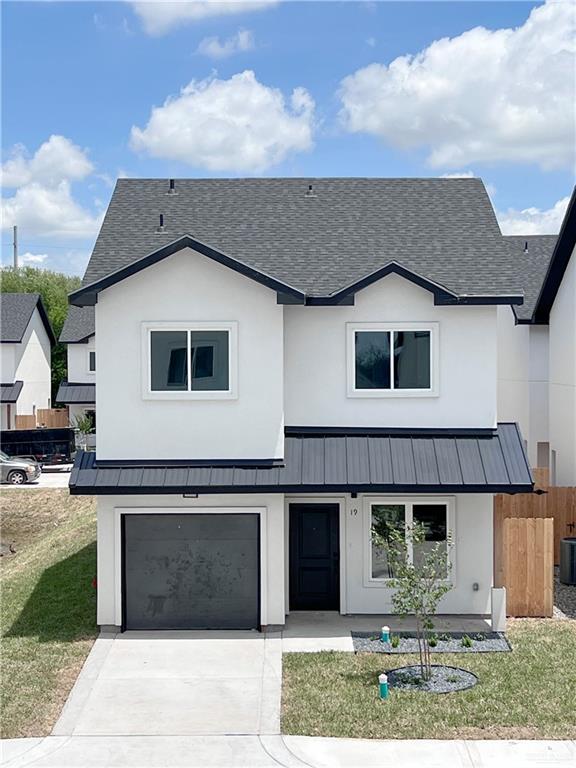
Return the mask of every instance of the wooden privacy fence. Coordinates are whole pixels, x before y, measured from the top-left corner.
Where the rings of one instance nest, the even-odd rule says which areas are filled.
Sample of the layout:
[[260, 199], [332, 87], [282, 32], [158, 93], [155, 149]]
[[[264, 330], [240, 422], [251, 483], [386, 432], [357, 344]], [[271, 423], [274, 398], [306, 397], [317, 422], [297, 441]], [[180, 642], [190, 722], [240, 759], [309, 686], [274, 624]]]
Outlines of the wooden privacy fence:
[[553, 536], [554, 522], [552, 518], [508, 518], [503, 521], [502, 532], [501, 560], [500, 564], [502, 583], [496, 586], [506, 586], [507, 615], [517, 617], [531, 616], [536, 617], [551, 617], [553, 609]]
[[502, 521], [508, 518], [554, 518], [554, 563], [559, 565], [560, 541], [563, 537], [576, 535], [576, 487], [550, 486], [544, 489], [546, 493], [538, 494], [496, 495], [494, 501], [494, 526], [495, 548], [498, 544], [498, 539], [501, 535]]
[[15, 427], [17, 430], [28, 429], [33, 429], [43, 426], [47, 428], [66, 428], [70, 424], [69, 419], [68, 408], [60, 409], [37, 409], [36, 414], [24, 414], [16, 415], [15, 420]]

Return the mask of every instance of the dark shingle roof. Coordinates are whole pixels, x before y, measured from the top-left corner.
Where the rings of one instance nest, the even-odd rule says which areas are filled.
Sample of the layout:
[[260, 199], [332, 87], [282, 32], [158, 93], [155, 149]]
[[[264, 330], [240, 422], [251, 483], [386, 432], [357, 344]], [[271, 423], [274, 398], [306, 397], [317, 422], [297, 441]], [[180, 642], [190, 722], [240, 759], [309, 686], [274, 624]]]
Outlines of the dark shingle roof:
[[197, 466], [183, 462], [176, 466], [169, 463], [137, 466], [137, 462], [114, 462], [114, 466], [99, 463], [94, 453], [79, 453], [69, 482], [72, 494], [163, 493], [253, 493], [284, 492], [305, 494], [314, 492], [461, 493], [530, 492], [534, 486], [519, 430], [515, 424], [499, 424], [496, 430], [484, 435], [425, 431], [393, 430], [387, 435], [383, 429], [373, 434], [288, 434], [285, 439], [284, 467], [246, 467], [241, 464], [224, 466]]
[[[524, 304], [513, 308], [517, 318], [523, 320], [530, 320], [532, 316], [558, 237], [554, 235], [532, 235], [526, 236], [518, 235], [516, 236], [505, 236], [504, 240], [509, 252], [511, 262], [516, 272], [516, 284], [520, 285], [524, 293]], [[524, 251], [527, 243], [528, 250]]]
[[12, 383], [4, 383], [0, 384], [0, 403], [14, 403], [17, 401], [23, 386], [23, 381], [18, 380]]
[[77, 383], [61, 382], [57, 393], [56, 402], [62, 404], [95, 404], [95, 383]]
[[81, 307], [70, 305], [59, 340], [61, 343], [77, 343], [87, 341], [95, 332], [95, 311], [93, 306]]
[[56, 342], [40, 295], [36, 293], [0, 293], [0, 342], [5, 343], [20, 343], [23, 338], [33, 313], [37, 307], [51, 344]]
[[[176, 194], [168, 194], [167, 179], [122, 179], [118, 180], [82, 284], [91, 284], [188, 234], [205, 244], [311, 296], [327, 296], [394, 261], [413, 272], [458, 294], [497, 295], [523, 292], [511, 267], [490, 200], [481, 179], [409, 179], [369, 178], [271, 179], [176, 179]], [[164, 215], [165, 232], [156, 233], [160, 213]], [[311, 184], [314, 195], [305, 195]]]

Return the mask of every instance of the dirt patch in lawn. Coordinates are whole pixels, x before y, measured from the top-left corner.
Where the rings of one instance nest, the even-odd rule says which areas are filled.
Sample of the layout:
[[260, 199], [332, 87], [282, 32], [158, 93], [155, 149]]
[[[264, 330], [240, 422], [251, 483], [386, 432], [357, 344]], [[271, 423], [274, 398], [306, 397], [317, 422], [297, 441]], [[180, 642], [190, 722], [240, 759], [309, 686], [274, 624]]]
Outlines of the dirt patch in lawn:
[[2, 489], [0, 504], [2, 519], [2, 541], [12, 544], [15, 553], [0, 558], [0, 574], [2, 586], [2, 737], [44, 736], [50, 732], [96, 636], [96, 592], [92, 582], [96, 572], [96, 543], [95, 504], [93, 499], [70, 496], [67, 490], [38, 490], [33, 493]]

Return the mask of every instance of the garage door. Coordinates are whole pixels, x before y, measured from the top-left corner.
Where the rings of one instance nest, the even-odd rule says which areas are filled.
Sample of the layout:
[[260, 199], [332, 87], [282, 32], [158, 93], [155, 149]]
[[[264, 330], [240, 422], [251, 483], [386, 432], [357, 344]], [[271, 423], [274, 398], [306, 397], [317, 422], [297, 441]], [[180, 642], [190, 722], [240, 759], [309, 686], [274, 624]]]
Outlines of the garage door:
[[131, 514], [123, 516], [124, 558], [124, 624], [127, 629], [250, 629], [259, 627], [259, 516], [255, 514], [169, 514]]

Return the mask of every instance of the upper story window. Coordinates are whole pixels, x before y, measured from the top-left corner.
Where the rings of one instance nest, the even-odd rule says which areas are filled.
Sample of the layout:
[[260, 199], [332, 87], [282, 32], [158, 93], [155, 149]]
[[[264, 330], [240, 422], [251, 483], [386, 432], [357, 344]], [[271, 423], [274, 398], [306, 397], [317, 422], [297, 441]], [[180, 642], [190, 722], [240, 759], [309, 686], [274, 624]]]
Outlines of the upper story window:
[[88, 356], [88, 370], [91, 374], [92, 373], [96, 371], [96, 355], [95, 351], [89, 351]]
[[224, 399], [236, 396], [236, 327], [234, 323], [162, 324], [145, 324], [144, 331], [146, 383], [143, 396], [155, 399], [187, 398], [192, 399]]
[[357, 397], [416, 396], [437, 395], [437, 324], [424, 324], [404, 323], [395, 325], [362, 323], [348, 325], [348, 395]]

